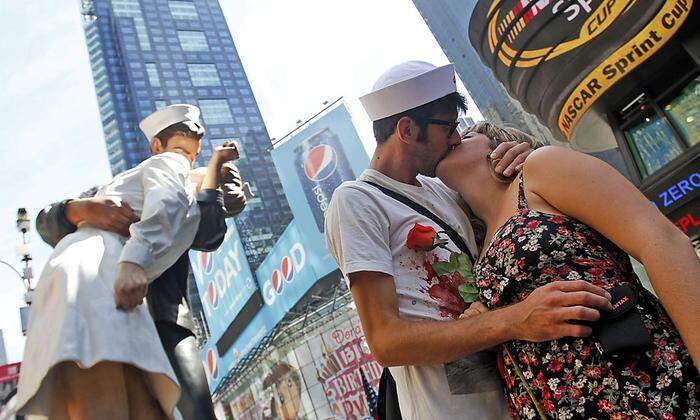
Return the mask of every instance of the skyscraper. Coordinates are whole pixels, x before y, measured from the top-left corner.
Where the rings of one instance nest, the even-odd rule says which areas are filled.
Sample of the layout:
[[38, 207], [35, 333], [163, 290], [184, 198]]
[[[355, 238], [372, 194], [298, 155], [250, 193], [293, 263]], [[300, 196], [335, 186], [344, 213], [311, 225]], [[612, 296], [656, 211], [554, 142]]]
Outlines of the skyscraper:
[[150, 155], [148, 143], [138, 128], [138, 122], [155, 110], [171, 104], [188, 103], [200, 106], [207, 130], [198, 164], [205, 165], [215, 147], [230, 139], [236, 140], [240, 146], [241, 158], [237, 163], [256, 197], [251, 200], [246, 209], [236, 220], [250, 264], [256, 268], [292, 217], [281, 185], [268, 151], [271, 142], [220, 6], [218, 0], [81, 0], [81, 10], [95, 88], [111, 169], [114, 174], [135, 166]]
[[550, 131], [539, 122], [536, 117], [526, 112], [518, 102], [511, 98], [501, 84], [495, 78], [489, 68], [484, 65], [469, 41], [468, 34], [468, 25], [476, 0], [412, 0], [423, 17], [441, 47], [448, 58], [455, 66], [456, 71], [474, 101], [484, 117], [488, 120], [512, 126], [529, 132], [539, 139], [548, 143], [556, 143]]

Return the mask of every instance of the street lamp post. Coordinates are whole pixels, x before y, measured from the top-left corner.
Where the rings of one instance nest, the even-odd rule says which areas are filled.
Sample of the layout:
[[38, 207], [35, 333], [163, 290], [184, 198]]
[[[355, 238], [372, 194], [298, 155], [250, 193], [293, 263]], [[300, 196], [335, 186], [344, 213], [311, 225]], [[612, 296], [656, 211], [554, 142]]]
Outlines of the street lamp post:
[[32, 258], [31, 259], [30, 237], [29, 233], [31, 225], [29, 217], [25, 208], [19, 208], [17, 214], [17, 229], [22, 235], [22, 243], [17, 246], [17, 252], [24, 264], [21, 272], [8, 262], [0, 260], [1, 263], [11, 268], [21, 279], [26, 290], [24, 295], [24, 299], [27, 305], [20, 308], [20, 316], [23, 335], [26, 334], [29, 312], [29, 306], [31, 305], [33, 292], [32, 283], [33, 276], [31, 264]]

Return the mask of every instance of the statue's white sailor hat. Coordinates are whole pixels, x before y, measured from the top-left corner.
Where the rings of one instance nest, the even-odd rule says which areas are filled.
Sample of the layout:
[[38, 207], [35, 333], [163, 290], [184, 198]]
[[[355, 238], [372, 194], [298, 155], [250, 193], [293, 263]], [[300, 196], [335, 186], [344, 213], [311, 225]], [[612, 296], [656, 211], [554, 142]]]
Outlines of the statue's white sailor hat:
[[372, 121], [376, 121], [420, 106], [441, 98], [457, 91], [454, 66], [450, 64], [438, 67], [424, 61], [408, 61], [391, 68], [381, 75], [374, 85], [372, 91], [359, 99]]
[[142, 120], [139, 125], [141, 130], [149, 141], [155, 137], [159, 133], [166, 128], [177, 123], [183, 123], [192, 131], [199, 134], [204, 134], [205, 130], [203, 125], [200, 120], [200, 109], [195, 106], [187, 104], [174, 104], [154, 112]]

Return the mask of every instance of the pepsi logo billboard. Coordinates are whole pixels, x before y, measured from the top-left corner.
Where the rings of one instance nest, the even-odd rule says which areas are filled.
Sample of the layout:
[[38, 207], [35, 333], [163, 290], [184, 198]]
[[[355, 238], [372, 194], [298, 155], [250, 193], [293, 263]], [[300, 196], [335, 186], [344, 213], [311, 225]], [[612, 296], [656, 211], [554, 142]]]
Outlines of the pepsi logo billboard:
[[207, 287], [206, 300], [212, 309], [216, 309], [218, 306], [219, 298], [217, 285], [213, 280], [208, 283]]
[[307, 153], [304, 162], [304, 169], [306, 176], [309, 180], [317, 182], [322, 181], [330, 177], [336, 170], [338, 158], [336, 152], [332, 146], [327, 144], [321, 144], [316, 146]]
[[221, 246], [214, 252], [208, 252], [190, 251], [190, 259], [192, 271], [196, 281], [198, 291], [203, 304], [204, 313], [213, 339], [217, 340], [226, 330], [258, 287], [245, 255], [239, 235], [235, 225], [232, 220], [227, 220], [227, 233]]
[[205, 355], [203, 363], [209, 382], [215, 381], [219, 379], [219, 358], [214, 348], [210, 348], [205, 351]]
[[294, 279], [295, 275], [303, 269], [306, 263], [306, 252], [302, 244], [296, 241], [289, 249], [288, 253], [281, 257], [269, 276], [262, 286], [263, 299], [267, 305], [271, 305], [275, 303], [277, 296], [282, 295], [285, 289], [285, 285], [291, 283]]
[[[324, 236], [325, 226], [325, 215], [335, 190], [344, 182], [353, 180], [368, 167], [369, 157], [361, 141], [347, 105], [343, 100], [337, 100], [311, 120], [299, 127], [288, 136], [275, 144], [271, 154], [299, 231], [304, 233], [299, 242], [303, 244], [306, 255], [306, 265], [310, 266], [317, 276], [322, 277], [338, 268], [326, 248]], [[269, 271], [258, 281], [267, 280], [273, 274]], [[282, 275], [280, 259], [273, 263]], [[285, 282], [274, 282], [284, 287]], [[263, 291], [264, 295], [269, 296], [269, 291]], [[298, 281], [295, 275], [294, 284]]]
[[235, 246], [228, 249], [227, 252], [221, 252], [211, 253], [207, 252], [193, 251], [196, 256], [197, 264], [193, 264], [193, 268], [196, 277], [206, 278], [206, 289], [204, 295], [204, 299], [211, 309], [217, 309], [220, 298], [224, 297], [232, 287], [236, 279], [240, 276], [244, 268], [244, 263], [248, 265], [244, 255]]
[[210, 274], [213, 270], [213, 262], [212, 253], [208, 252], [199, 252], [199, 264], [204, 274]]

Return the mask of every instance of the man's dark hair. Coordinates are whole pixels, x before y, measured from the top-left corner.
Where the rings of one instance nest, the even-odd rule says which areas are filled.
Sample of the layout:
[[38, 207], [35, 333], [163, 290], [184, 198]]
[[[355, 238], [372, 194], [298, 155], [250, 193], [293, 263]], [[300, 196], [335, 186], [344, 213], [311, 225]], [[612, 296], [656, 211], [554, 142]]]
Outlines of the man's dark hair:
[[181, 135], [192, 139], [201, 140], [205, 133], [198, 133], [190, 129], [189, 126], [183, 123], [177, 123], [172, 125], [171, 125], [162, 130], [155, 136], [160, 140], [163, 147], [166, 147], [168, 142], [170, 138], [177, 135]]
[[373, 122], [373, 129], [375, 138], [378, 144], [382, 144], [395, 132], [398, 121], [404, 117], [412, 118], [421, 128], [421, 139], [425, 138], [425, 128], [424, 123], [414, 120], [417, 118], [432, 118], [439, 114], [454, 112], [455, 110], [464, 112], [467, 110], [466, 99], [460, 94], [455, 92], [443, 97], [423, 105], [379, 120]]

